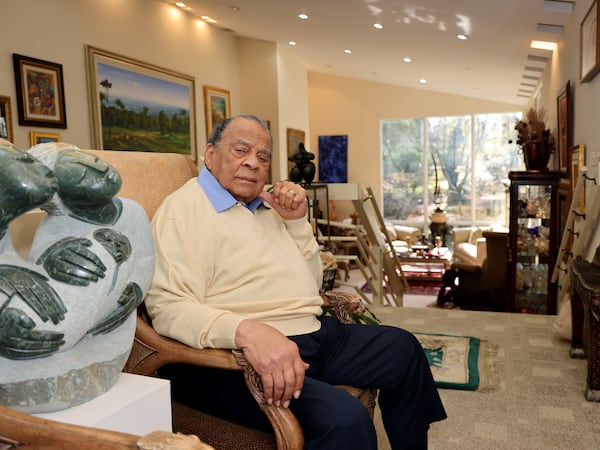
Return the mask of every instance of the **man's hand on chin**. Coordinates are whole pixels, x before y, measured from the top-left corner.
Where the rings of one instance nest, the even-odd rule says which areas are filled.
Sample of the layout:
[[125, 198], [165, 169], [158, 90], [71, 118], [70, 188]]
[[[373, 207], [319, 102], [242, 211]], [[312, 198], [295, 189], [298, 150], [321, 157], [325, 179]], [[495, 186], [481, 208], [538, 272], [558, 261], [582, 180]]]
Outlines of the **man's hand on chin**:
[[235, 338], [236, 344], [244, 353], [247, 360], [254, 368], [261, 377], [265, 399], [269, 405], [273, 404], [287, 408], [292, 398], [299, 398], [303, 384], [305, 372], [310, 366], [301, 360], [297, 345], [280, 332], [274, 328], [256, 321], [247, 319], [242, 321], [237, 328]]
[[274, 184], [272, 194], [263, 190], [259, 196], [273, 208], [277, 211], [284, 220], [290, 220], [302, 218], [306, 215], [307, 205], [307, 199], [306, 192], [303, 187], [293, 182], [285, 181], [281, 181]]

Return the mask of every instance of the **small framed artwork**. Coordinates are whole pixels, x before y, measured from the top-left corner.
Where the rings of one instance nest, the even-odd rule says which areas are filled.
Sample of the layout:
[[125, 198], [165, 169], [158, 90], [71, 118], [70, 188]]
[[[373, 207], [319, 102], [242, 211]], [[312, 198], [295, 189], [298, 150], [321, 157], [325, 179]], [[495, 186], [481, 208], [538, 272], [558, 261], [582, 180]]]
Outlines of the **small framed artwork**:
[[227, 90], [210, 86], [204, 86], [206, 129], [207, 137], [211, 133], [213, 126], [231, 115], [230, 96], [230, 92]]
[[8, 141], [13, 142], [12, 117], [10, 100], [9, 96], [0, 96], [0, 138], [7, 139]]
[[287, 128], [286, 132], [287, 136], [287, 145], [288, 167], [288, 175], [293, 167], [293, 163], [288, 159], [297, 152], [299, 148], [299, 144], [305, 142], [305, 132], [297, 129]]
[[86, 46], [86, 59], [93, 148], [129, 151], [168, 152], [188, 155], [195, 161], [197, 157], [196, 148], [195, 77], [178, 72], [91, 46]]
[[594, 0], [591, 5], [582, 22], [580, 28], [580, 75], [582, 83], [591, 81], [600, 70], [600, 41], [598, 24], [599, 18], [599, 13], [597, 0]]
[[64, 93], [62, 65], [13, 53], [14, 72], [17, 95], [17, 103], [20, 125], [60, 128], [67, 128]]
[[[570, 156], [570, 166], [569, 171], [570, 189], [571, 195], [574, 195], [577, 184], [580, 174], [580, 170], [585, 164], [585, 145], [581, 144], [571, 147]], [[583, 183], [578, 200], [573, 198], [572, 203], [573, 207], [579, 212], [583, 212], [585, 209], [585, 183]]]
[[568, 160], [568, 153], [569, 149], [572, 145], [572, 98], [570, 81], [568, 81], [563, 89], [559, 93], [557, 97], [557, 123], [558, 137], [557, 141], [558, 159], [558, 167], [562, 178], [566, 177], [567, 175], [569, 161]]
[[30, 145], [33, 146], [37, 144], [52, 142], [60, 142], [60, 135], [56, 133], [51, 133], [39, 132], [31, 131], [30, 134]]

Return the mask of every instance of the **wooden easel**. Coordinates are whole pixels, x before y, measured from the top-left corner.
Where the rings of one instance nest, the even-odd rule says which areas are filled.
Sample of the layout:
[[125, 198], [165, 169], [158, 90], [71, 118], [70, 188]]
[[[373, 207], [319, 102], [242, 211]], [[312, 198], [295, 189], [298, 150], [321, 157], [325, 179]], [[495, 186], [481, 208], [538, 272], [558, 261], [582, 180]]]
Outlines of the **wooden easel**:
[[368, 254], [368, 262], [372, 277], [373, 301], [377, 301], [381, 304], [388, 304], [394, 306], [403, 306], [403, 293], [411, 290], [403, 273], [401, 265], [392, 245], [392, 240], [385, 226], [384, 220], [376, 201], [371, 187], [367, 187], [365, 196], [361, 199], [353, 200], [353, 204], [369, 240], [369, 244], [365, 243]]

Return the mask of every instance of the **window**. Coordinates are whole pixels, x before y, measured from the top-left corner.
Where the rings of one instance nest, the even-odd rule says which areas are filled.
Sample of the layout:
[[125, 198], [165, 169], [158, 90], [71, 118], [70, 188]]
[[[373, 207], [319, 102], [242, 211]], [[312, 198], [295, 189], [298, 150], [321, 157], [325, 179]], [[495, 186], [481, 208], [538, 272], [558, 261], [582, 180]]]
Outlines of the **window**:
[[383, 212], [385, 220], [425, 227], [428, 223], [428, 217], [437, 206], [446, 212], [453, 226], [498, 223], [506, 223], [506, 195], [508, 172], [512, 170], [523, 170], [523, 159], [514, 146], [507, 142], [514, 136], [514, 126], [522, 113], [488, 114], [383, 121], [381, 126], [383, 169]]

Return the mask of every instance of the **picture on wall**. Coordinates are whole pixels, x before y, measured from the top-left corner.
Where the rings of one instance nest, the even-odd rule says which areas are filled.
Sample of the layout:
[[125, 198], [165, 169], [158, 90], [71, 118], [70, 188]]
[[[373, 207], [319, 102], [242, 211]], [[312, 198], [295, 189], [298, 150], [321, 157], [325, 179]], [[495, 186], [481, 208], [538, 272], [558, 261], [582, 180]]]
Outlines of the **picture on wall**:
[[557, 96], [557, 111], [558, 151], [558, 166], [561, 177], [566, 177], [568, 169], [568, 151], [572, 143], [572, 98], [570, 80]]
[[205, 109], [206, 127], [206, 133], [208, 138], [214, 125], [231, 116], [230, 97], [230, 92], [227, 90], [210, 86], [204, 86]]
[[17, 54], [13, 54], [14, 71], [17, 94], [17, 103], [20, 125], [62, 128], [67, 128], [64, 93], [62, 65], [55, 63]]
[[31, 131], [30, 134], [30, 145], [33, 146], [37, 144], [52, 142], [60, 142], [60, 135], [56, 133], [47, 133]]
[[348, 135], [333, 135], [331, 136], [319, 136], [318, 140], [319, 162], [319, 181], [325, 183], [347, 183], [347, 151]]
[[12, 143], [13, 141], [12, 118], [10, 100], [10, 96], [0, 96], [0, 138], [6, 139]]
[[600, 10], [598, 9], [597, 0], [594, 0], [591, 5], [582, 22], [580, 28], [580, 75], [582, 83], [591, 81], [600, 70], [600, 42], [598, 22], [600, 15]]
[[91, 115], [93, 144], [95, 148], [117, 150], [149, 151], [188, 154], [196, 161], [197, 155], [196, 143], [195, 82], [194, 77], [86, 45], [86, 58], [88, 73], [88, 89]]
[[297, 129], [288, 128], [286, 129], [287, 139], [287, 147], [288, 167], [287, 174], [289, 175], [294, 164], [288, 159], [296, 153], [299, 149], [299, 143], [305, 143], [305, 132]]

